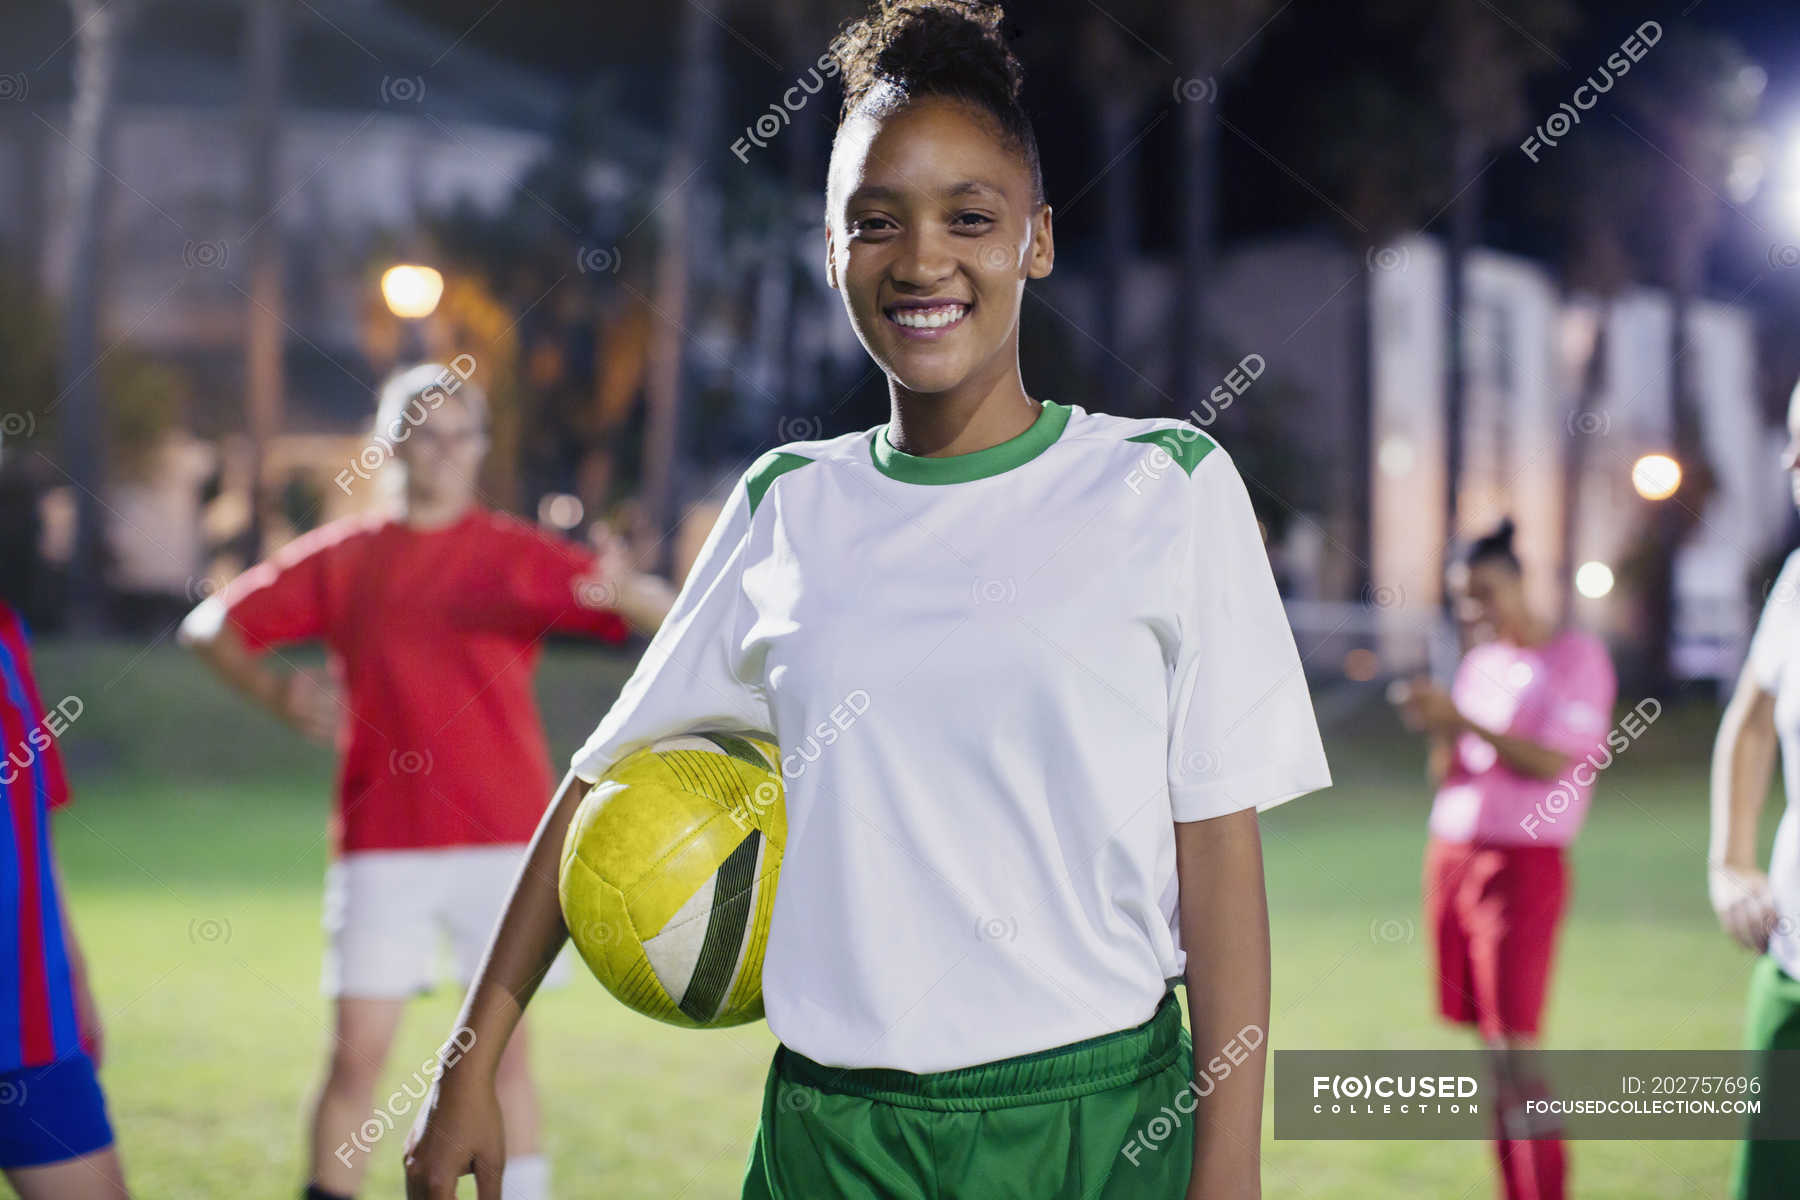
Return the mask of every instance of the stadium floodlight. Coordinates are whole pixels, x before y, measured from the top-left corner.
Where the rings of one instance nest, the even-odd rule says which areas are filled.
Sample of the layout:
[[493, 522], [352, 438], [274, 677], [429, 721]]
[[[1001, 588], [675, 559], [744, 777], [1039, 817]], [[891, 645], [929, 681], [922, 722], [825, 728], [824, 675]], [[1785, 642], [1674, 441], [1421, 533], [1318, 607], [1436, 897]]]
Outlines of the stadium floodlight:
[[440, 301], [444, 288], [444, 281], [441, 273], [431, 267], [413, 264], [401, 264], [390, 268], [382, 274], [380, 286], [385, 302], [394, 315], [407, 319], [420, 319], [430, 316]]
[[1632, 478], [1634, 486], [1640, 496], [1650, 501], [1664, 501], [1675, 495], [1682, 483], [1683, 471], [1679, 462], [1669, 455], [1656, 453], [1646, 455], [1638, 459], [1632, 470]]
[[1608, 564], [1598, 561], [1589, 561], [1582, 564], [1576, 572], [1575, 583], [1578, 593], [1587, 599], [1600, 599], [1610, 594], [1615, 586], [1615, 574]]

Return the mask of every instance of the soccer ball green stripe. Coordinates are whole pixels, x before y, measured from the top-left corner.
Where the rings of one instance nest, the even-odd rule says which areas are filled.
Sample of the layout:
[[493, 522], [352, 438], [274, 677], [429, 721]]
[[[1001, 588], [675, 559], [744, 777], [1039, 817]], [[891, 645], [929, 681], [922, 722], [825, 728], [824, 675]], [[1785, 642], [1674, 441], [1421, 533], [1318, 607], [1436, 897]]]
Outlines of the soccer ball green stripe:
[[717, 1013], [737, 969], [746, 940], [762, 840], [759, 832], [753, 830], [717, 871], [712, 909], [694, 973], [679, 1005], [682, 1012], [699, 1022], [709, 1022]]

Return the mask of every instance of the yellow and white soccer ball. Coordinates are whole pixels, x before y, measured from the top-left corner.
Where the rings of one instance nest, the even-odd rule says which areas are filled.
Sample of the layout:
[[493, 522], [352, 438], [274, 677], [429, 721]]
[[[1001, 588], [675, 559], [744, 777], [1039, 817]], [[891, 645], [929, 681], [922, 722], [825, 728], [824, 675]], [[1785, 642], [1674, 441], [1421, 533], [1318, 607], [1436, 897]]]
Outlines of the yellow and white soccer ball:
[[626, 1006], [669, 1024], [718, 1029], [762, 1018], [761, 972], [787, 825], [777, 745], [764, 739], [735, 733], [695, 732], [661, 740], [620, 760], [592, 787], [569, 825], [560, 861], [559, 896], [566, 924], [580, 954], [602, 984]]

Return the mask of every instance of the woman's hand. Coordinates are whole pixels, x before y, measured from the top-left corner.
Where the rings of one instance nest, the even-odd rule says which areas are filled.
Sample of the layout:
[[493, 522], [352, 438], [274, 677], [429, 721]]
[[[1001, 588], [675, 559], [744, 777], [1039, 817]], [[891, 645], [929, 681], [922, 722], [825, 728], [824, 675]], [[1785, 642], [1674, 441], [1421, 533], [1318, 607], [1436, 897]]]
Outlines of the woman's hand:
[[556, 887], [560, 852], [568, 826], [590, 785], [571, 771], [545, 811], [511, 895], [459, 1014], [452, 1040], [468, 1052], [448, 1063], [429, 1095], [407, 1140], [404, 1158], [408, 1200], [454, 1200], [459, 1176], [475, 1174], [478, 1200], [501, 1200], [501, 1180], [505, 1157], [504, 1129], [495, 1084], [499, 1059], [527, 1004], [567, 938]]
[[312, 741], [328, 747], [333, 746], [342, 704], [336, 690], [329, 680], [307, 671], [296, 670], [282, 678], [277, 708], [280, 717]]
[[578, 600], [586, 606], [611, 608], [620, 613], [634, 630], [647, 636], [654, 636], [672, 606], [677, 594], [675, 588], [658, 576], [638, 571], [626, 542], [607, 527], [598, 526], [590, 536], [595, 550], [595, 568], [576, 585]]
[[458, 1178], [473, 1173], [476, 1183], [476, 1200], [500, 1200], [505, 1154], [502, 1114], [493, 1082], [478, 1075], [457, 1078], [457, 1068], [452, 1065], [434, 1087], [408, 1137], [404, 1151], [407, 1200], [454, 1200]]
[[1709, 866], [1709, 898], [1721, 926], [1732, 938], [1751, 950], [1760, 953], [1766, 951], [1770, 937], [1781, 918], [1774, 904], [1767, 875], [1759, 869], [1716, 863]]
[[1390, 689], [1390, 697], [1399, 710], [1403, 721], [1409, 729], [1438, 736], [1450, 736], [1462, 731], [1466, 724], [1449, 693], [1427, 677], [1422, 676]]

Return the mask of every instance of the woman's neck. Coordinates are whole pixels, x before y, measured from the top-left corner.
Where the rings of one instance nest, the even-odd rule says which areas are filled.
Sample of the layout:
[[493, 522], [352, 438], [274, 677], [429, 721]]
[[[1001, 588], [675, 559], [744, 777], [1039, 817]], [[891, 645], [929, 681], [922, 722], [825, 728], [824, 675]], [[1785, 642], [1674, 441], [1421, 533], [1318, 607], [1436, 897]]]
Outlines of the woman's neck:
[[1527, 618], [1519, 627], [1507, 631], [1504, 638], [1515, 645], [1526, 648], [1534, 648], [1542, 646], [1554, 639], [1557, 630], [1549, 624], [1533, 618]]
[[1026, 394], [1017, 368], [993, 384], [957, 387], [942, 393], [914, 393], [895, 382], [890, 383], [891, 413], [887, 436], [896, 449], [921, 458], [973, 453], [1004, 442], [1030, 429], [1041, 411], [1041, 404]]
[[414, 529], [429, 531], [448, 527], [458, 522], [474, 507], [474, 500], [468, 497], [446, 500], [417, 498], [403, 495], [398, 503], [396, 516], [401, 522]]

